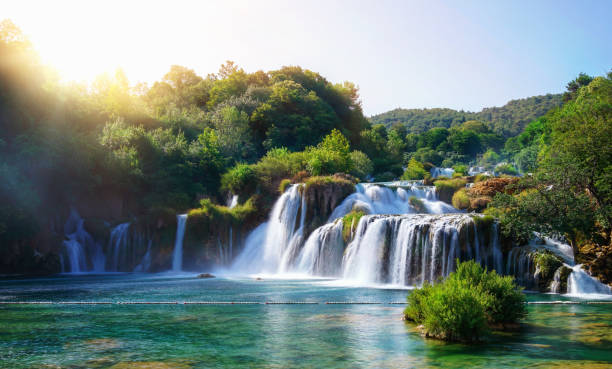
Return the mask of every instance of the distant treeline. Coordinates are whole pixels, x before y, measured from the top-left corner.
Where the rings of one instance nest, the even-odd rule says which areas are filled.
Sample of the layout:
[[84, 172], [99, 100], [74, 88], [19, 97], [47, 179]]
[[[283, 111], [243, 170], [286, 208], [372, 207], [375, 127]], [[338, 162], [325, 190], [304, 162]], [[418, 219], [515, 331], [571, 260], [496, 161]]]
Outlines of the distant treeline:
[[400, 108], [370, 117], [370, 121], [374, 124], [383, 124], [387, 127], [392, 127], [396, 125], [403, 125], [410, 133], [422, 133], [432, 128], [441, 127], [448, 128], [460, 125], [468, 120], [477, 120], [485, 122], [491, 130], [506, 137], [512, 137], [520, 133], [529, 122], [543, 115], [551, 109], [560, 106], [562, 102], [562, 94], [549, 94], [521, 99], [513, 100], [501, 107], [484, 108], [481, 112], [473, 112], [461, 111], [445, 108], [419, 109], [404, 109]]

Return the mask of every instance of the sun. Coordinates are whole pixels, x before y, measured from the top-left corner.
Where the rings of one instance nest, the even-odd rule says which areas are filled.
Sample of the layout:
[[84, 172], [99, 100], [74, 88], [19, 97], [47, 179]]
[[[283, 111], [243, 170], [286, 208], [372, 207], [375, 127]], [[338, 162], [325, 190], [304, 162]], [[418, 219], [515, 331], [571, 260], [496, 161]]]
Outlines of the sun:
[[[42, 62], [57, 72], [62, 81], [92, 82], [101, 74], [114, 72], [118, 68], [122, 68], [133, 79], [143, 81], [153, 80], [160, 77], [171, 64], [166, 55], [156, 58], [152, 57], [156, 41], [163, 40], [164, 29], [154, 22], [159, 18], [133, 16], [139, 12], [129, 11], [128, 7], [133, 7], [138, 4], [119, 5], [111, 2], [62, 2], [58, 5], [51, 2], [31, 3], [26, 1], [14, 3], [7, 16], [18, 26], [31, 41]], [[36, 12], [32, 11], [32, 7], [36, 7]], [[170, 23], [165, 26], [174, 26]]]

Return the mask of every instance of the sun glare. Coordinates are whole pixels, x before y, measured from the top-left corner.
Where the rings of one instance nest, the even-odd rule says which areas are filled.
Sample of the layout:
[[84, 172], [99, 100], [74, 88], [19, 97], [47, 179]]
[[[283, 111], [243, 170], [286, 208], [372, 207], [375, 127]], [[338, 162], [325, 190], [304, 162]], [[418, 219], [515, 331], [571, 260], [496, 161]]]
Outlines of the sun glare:
[[98, 75], [122, 68], [132, 81], [152, 81], [158, 79], [167, 71], [170, 65], [178, 63], [173, 49], [178, 41], [178, 35], [185, 31], [183, 23], [189, 21], [189, 14], [182, 18], [164, 13], [164, 8], [154, 3], [148, 4], [133, 2], [126, 3], [62, 2], [58, 4], [44, 3], [36, 4], [37, 12], [32, 12], [33, 3], [14, 4], [9, 18], [29, 37], [44, 63], [56, 70], [62, 80], [92, 82]]

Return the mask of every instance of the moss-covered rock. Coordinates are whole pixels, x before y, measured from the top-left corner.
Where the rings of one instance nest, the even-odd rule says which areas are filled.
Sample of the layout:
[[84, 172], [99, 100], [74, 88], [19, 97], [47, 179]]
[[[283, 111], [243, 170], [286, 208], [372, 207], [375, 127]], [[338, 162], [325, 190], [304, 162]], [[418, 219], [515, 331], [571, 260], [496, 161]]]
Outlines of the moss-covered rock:
[[355, 183], [350, 176], [336, 174], [333, 176], [322, 176], [312, 177], [306, 180], [303, 194], [306, 204], [306, 215], [305, 219], [306, 225], [306, 234], [310, 234], [315, 229], [325, 223], [333, 211], [344, 199], [355, 191]]
[[409, 199], [409, 203], [417, 212], [422, 213], [427, 213], [428, 211], [424, 204], [422, 200], [415, 196], [411, 196]]
[[454, 193], [460, 189], [465, 188], [467, 180], [463, 178], [457, 178], [453, 179], [439, 179], [435, 180], [434, 184], [436, 188], [436, 192], [440, 200], [452, 205], [452, 200]]
[[470, 199], [467, 194], [466, 188], [462, 188], [457, 191], [456, 191], [452, 197], [452, 203], [453, 207], [462, 210], [468, 209], [470, 206]]
[[543, 292], [548, 292], [555, 273], [559, 268], [563, 266], [561, 259], [548, 250], [537, 251], [533, 258], [536, 266], [536, 272], [535, 274], [539, 290]]
[[342, 233], [345, 243], [348, 243], [353, 237], [353, 233], [357, 226], [361, 218], [365, 213], [359, 210], [353, 210], [343, 217], [343, 231]]

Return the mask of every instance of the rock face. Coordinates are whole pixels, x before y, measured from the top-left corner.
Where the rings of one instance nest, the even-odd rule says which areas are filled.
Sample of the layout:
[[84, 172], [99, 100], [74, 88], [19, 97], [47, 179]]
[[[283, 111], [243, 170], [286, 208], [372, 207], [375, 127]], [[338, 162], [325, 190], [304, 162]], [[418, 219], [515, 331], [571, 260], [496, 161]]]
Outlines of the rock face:
[[582, 263], [592, 276], [596, 277], [603, 283], [612, 285], [612, 246], [601, 246], [590, 244], [586, 244], [578, 247], [579, 251], [577, 257], [578, 262]]
[[332, 212], [344, 199], [355, 191], [355, 184], [349, 177], [337, 174], [329, 177], [313, 177], [307, 180], [304, 191], [304, 196], [306, 208], [306, 230], [305, 234], [309, 234], [321, 225], [325, 224]]

